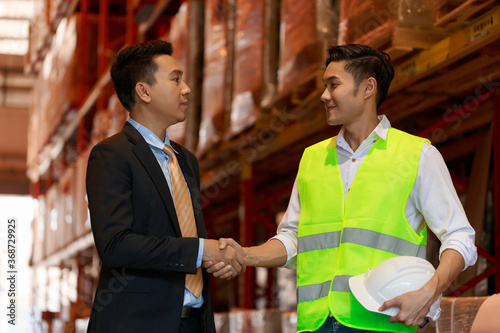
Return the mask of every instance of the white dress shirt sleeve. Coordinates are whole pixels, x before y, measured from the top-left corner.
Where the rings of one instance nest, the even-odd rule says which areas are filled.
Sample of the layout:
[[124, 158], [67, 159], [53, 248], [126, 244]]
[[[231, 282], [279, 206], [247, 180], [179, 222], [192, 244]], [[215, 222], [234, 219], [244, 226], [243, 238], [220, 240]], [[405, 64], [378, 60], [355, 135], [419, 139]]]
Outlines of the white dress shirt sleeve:
[[416, 181], [410, 198], [416, 206], [417, 210], [421, 212], [428, 226], [441, 242], [439, 257], [441, 257], [442, 252], [447, 249], [453, 249], [460, 253], [463, 257], [465, 262], [465, 268], [475, 263], [477, 259], [477, 250], [474, 243], [475, 237], [475, 231], [471, 226], [466, 216], [465, 212], [456, 192], [449, 172], [444, 160], [438, 150], [432, 145], [425, 143], [422, 149]]
[[286, 211], [278, 227], [277, 235], [270, 239], [276, 239], [282, 242], [286, 249], [287, 253], [287, 262], [283, 267], [294, 269], [296, 268], [296, 262], [298, 238], [298, 225], [300, 217], [300, 202], [297, 184], [297, 179], [295, 179], [288, 206]]

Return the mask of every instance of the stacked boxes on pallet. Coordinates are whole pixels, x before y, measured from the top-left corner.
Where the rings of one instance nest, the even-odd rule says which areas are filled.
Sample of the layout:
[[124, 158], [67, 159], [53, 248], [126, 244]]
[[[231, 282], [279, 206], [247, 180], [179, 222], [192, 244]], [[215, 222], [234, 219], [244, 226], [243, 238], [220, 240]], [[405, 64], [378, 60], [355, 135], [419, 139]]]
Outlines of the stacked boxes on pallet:
[[281, 9], [279, 51], [280, 60], [278, 74], [278, 96], [285, 94], [295, 85], [301, 83], [316, 72], [324, 68], [326, 48], [337, 43], [338, 25], [338, 9], [333, 0], [319, 0], [315, 1], [305, 0], [283, 0], [281, 3]]
[[230, 310], [229, 317], [229, 332], [233, 333], [254, 332], [268, 333], [281, 332], [281, 311], [278, 309], [252, 310], [238, 309]]
[[45, 238], [45, 233], [44, 229], [46, 224], [45, 221], [45, 212], [46, 208], [44, 195], [40, 195], [37, 199], [37, 205], [33, 222], [33, 228], [32, 226], [33, 234], [33, 243], [32, 258], [32, 262], [36, 263], [41, 261], [45, 254], [44, 250]]
[[58, 196], [58, 225], [57, 236], [60, 240], [59, 245], [60, 249], [67, 246], [76, 239], [75, 236], [75, 229], [74, 225], [75, 221], [74, 214], [74, 202], [75, 194], [74, 196], [75, 184], [74, 180], [75, 178], [75, 167], [71, 166], [66, 169], [57, 186]]
[[478, 310], [481, 305], [486, 299], [488, 297], [442, 297], [441, 306], [442, 313], [440, 317], [436, 322], [436, 332], [469, 332]]
[[227, 21], [230, 9], [228, 2], [217, 0], [205, 0], [204, 58], [202, 105], [202, 111], [197, 151], [197, 155], [202, 155], [215, 144], [219, 141], [224, 130], [225, 124], [225, 95], [229, 93], [225, 91], [226, 83], [226, 76], [228, 53], [227, 37], [228, 31]]
[[46, 206], [44, 219], [45, 221], [45, 229], [44, 227], [45, 235], [45, 246], [44, 253], [48, 256], [55, 253], [60, 247], [60, 237], [58, 237], [58, 230], [59, 225], [58, 221], [59, 207], [58, 203], [59, 193], [57, 190], [57, 186], [53, 186], [48, 189], [46, 194], [45, 199]]
[[[235, 15], [234, 30], [234, 44], [231, 44], [232, 22], [228, 17], [233, 9], [233, 3], [210, 0], [205, 3], [205, 49], [202, 116], [197, 153], [200, 156], [222, 138], [231, 140], [255, 124], [259, 116], [264, 99], [277, 93], [277, 99], [289, 93], [290, 90], [308, 80], [324, 67], [325, 50], [327, 46], [336, 44], [338, 27], [338, 7], [333, 0], [301, 1], [284, 0], [280, 2], [281, 7], [271, 5], [264, 1], [234, 0]], [[228, 89], [226, 80], [230, 71], [233, 86]], [[231, 95], [231, 107], [223, 102]], [[274, 27], [273, 20], [279, 17], [280, 24]], [[270, 50], [279, 47], [279, 51], [275, 54]], [[230, 108], [230, 117], [225, 117]], [[265, 74], [264, 69], [273, 71]]]
[[74, 226], [75, 230], [75, 237], [79, 238], [89, 233], [90, 231], [90, 217], [88, 209], [88, 204], [85, 184], [85, 180], [88, 158], [90, 154], [90, 149], [81, 152], [76, 164], [75, 177], [75, 185], [73, 201], [73, 207], [76, 209], [74, 214], [75, 218]]
[[215, 324], [217, 333], [258, 333], [271, 333], [278, 332], [289, 333], [296, 332], [297, 320], [296, 312], [292, 311], [287, 311], [283, 312], [278, 309], [254, 310], [234, 309], [227, 313], [215, 313]]
[[341, 18], [339, 36], [341, 44], [360, 43], [369, 45], [377, 49], [386, 51], [395, 59], [407, 55], [415, 50], [427, 48], [444, 38], [448, 34], [447, 30], [434, 27], [433, 14], [434, 0], [392, 0], [388, 1], [376, 0], [357, 0], [353, 1], [341, 0]]
[[[33, 94], [33, 106], [30, 113], [28, 157], [28, 167], [38, 164], [37, 158], [43, 148], [57, 132], [67, 121], [66, 117], [70, 117], [78, 106], [80, 99], [80, 89], [83, 85], [88, 89], [90, 81], [83, 82], [79, 76], [81, 57], [81, 52], [77, 52], [77, 46], [80, 42], [81, 36], [79, 32], [83, 28], [80, 15], [75, 15], [70, 18], [62, 20], [53, 38], [51, 46], [35, 79]], [[95, 73], [97, 69], [97, 26], [96, 22], [89, 21], [85, 28], [88, 30], [89, 41], [88, 56], [90, 66], [84, 70], [90, 73]]]
[[265, 13], [265, 0], [236, 0], [236, 17], [234, 47], [234, 61], [233, 94], [229, 128], [226, 134], [226, 138], [230, 138], [240, 133], [246, 129], [254, 125], [257, 119], [261, 100], [263, 81], [264, 45], [264, 37], [265, 27], [264, 23]]
[[[178, 12], [172, 20], [168, 37], [165, 39], [169, 42], [172, 43], [174, 52], [172, 56], [176, 59], [180, 67], [183, 71], [183, 78], [185, 82], [189, 72], [191, 69], [188, 65], [189, 63], [188, 59], [189, 51], [189, 20], [190, 2], [186, 0], [180, 7]], [[180, 143], [184, 142], [186, 126], [186, 120], [169, 127], [167, 131], [169, 139]]]

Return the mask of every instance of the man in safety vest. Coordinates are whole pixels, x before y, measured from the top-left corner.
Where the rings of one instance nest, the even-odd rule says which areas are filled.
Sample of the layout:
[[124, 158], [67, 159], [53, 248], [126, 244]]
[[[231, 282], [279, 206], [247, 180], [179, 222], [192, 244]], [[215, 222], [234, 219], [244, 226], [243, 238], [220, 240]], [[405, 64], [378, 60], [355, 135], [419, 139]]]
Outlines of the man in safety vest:
[[[278, 234], [262, 246], [244, 248], [247, 266], [284, 267], [297, 269], [298, 332], [321, 331], [345, 326], [359, 331], [415, 332], [417, 325], [423, 323], [430, 307], [463, 269], [475, 263], [477, 256], [474, 244], [475, 233], [467, 219], [442, 156], [428, 141], [392, 128], [386, 116], [377, 116], [377, 109], [386, 97], [394, 72], [389, 56], [362, 44], [330, 47], [323, 80], [326, 88], [321, 97], [325, 105], [328, 125], [343, 125], [338, 135], [307, 148], [302, 157], [287, 211], [278, 228]], [[441, 241], [440, 262], [432, 279], [419, 290], [407, 293], [385, 302], [379, 310], [395, 307], [401, 308], [399, 313], [392, 317], [366, 310], [355, 298], [349, 289], [348, 278], [365, 272], [388, 258], [400, 255], [426, 257], [427, 225]], [[240, 247], [233, 239], [220, 239], [220, 246]], [[223, 271], [224, 263], [209, 267], [209, 272]]]

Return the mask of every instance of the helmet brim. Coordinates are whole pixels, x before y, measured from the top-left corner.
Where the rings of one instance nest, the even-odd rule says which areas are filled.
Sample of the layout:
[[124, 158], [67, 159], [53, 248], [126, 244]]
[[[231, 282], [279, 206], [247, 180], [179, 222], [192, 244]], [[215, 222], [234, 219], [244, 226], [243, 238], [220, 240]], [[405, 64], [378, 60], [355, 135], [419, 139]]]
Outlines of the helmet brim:
[[368, 310], [374, 312], [384, 314], [390, 316], [394, 316], [399, 312], [399, 308], [395, 307], [390, 308], [383, 311], [378, 310], [382, 304], [373, 298], [368, 292], [365, 286], [366, 273], [358, 275], [352, 277], [348, 279], [350, 289], [354, 296], [360, 304]]

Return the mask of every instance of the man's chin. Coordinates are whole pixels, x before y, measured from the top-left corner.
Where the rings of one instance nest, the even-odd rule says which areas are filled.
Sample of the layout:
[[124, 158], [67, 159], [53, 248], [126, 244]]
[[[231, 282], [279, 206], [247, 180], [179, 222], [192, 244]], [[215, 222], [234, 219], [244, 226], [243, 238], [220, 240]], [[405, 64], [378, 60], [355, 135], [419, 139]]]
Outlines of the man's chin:
[[331, 126], [335, 126], [342, 125], [342, 122], [340, 120], [336, 119], [327, 118], [327, 124]]

